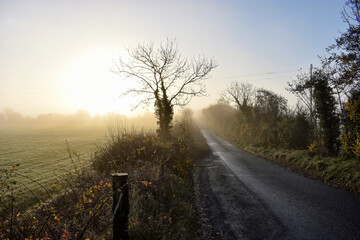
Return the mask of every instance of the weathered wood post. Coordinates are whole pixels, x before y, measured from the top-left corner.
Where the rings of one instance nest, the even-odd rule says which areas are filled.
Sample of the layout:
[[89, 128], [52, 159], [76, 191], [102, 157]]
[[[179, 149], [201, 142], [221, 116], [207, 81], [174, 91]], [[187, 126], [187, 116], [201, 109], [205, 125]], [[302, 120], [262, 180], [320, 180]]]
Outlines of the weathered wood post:
[[128, 219], [129, 209], [128, 186], [128, 173], [115, 173], [111, 175], [112, 177], [113, 199], [113, 240], [128, 240]]

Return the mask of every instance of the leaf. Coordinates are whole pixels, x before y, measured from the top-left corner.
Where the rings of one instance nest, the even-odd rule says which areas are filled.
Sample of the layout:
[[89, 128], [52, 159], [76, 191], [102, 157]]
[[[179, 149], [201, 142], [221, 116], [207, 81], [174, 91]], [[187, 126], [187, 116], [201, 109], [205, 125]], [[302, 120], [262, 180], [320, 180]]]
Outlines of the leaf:
[[64, 229], [61, 236], [63, 239], [69, 239], [70, 235], [70, 233], [66, 230]]

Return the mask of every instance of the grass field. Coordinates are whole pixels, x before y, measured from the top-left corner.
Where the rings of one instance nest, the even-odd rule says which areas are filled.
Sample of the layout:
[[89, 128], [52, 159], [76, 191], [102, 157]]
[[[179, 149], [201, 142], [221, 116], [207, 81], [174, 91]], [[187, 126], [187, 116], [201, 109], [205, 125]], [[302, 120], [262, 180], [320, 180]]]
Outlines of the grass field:
[[35, 183], [34, 180], [45, 186], [53, 183], [65, 173], [75, 169], [74, 165], [69, 156], [69, 150], [77, 167], [81, 167], [85, 164], [90, 163], [91, 155], [96, 149], [96, 145], [99, 146], [104, 142], [106, 131], [106, 126], [67, 126], [42, 128], [36, 127], [0, 126], [0, 169], [11, 169], [14, 164], [21, 164], [17, 168], [18, 173], [29, 178], [17, 176], [18, 183], [15, 189], [16, 193], [22, 191], [23, 198], [28, 195], [30, 190], [38, 193], [41, 188], [39, 184]]
[[110, 129], [119, 129], [127, 131], [131, 131], [154, 130], [156, 126], [156, 120], [153, 114], [148, 113], [138, 117], [129, 119], [124, 116], [112, 116], [100, 123], [75, 124], [51, 125], [46, 126], [37, 124], [0, 124], [0, 177], [1, 183], [6, 174], [3, 170], [11, 171], [14, 165], [19, 164], [16, 168], [16, 184], [13, 188], [15, 193], [18, 194], [17, 199], [21, 205], [30, 205], [38, 198], [43, 190], [42, 186], [48, 188], [65, 174], [76, 169], [91, 163], [91, 156], [99, 147], [103, 147], [106, 141], [106, 137]]

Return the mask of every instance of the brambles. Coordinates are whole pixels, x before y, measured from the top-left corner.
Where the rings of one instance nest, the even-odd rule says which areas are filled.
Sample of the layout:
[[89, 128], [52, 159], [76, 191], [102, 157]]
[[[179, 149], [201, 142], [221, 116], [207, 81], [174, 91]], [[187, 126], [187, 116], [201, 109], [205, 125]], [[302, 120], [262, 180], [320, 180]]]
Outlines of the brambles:
[[[15, 186], [11, 181], [2, 181], [7, 177], [2, 172], [1, 176], [2, 190], [7, 190], [6, 199], [2, 198], [2, 212], [0, 223], [0, 238], [7, 239], [107, 239], [111, 238], [112, 196], [111, 184], [109, 180], [111, 172], [128, 172], [130, 177], [129, 183], [130, 195], [130, 210], [129, 221], [130, 237], [136, 239], [162, 238], [171, 239], [187, 238], [191, 239], [196, 238], [197, 227], [195, 214], [191, 204], [192, 198], [190, 173], [193, 166], [193, 157], [198, 153], [193, 141], [191, 131], [194, 127], [191, 119], [185, 123], [183, 119], [174, 126], [173, 139], [165, 141], [153, 133], [128, 132], [117, 129], [108, 135], [107, 144], [99, 147], [93, 156], [92, 164], [86, 167], [76, 166], [74, 159], [68, 162], [73, 162], [72, 169], [64, 177], [51, 185], [43, 185], [43, 195], [33, 194], [38, 198], [36, 204], [27, 208], [22, 208], [17, 203], [17, 196], [12, 195], [8, 190], [19, 185], [19, 180]], [[20, 180], [26, 176], [21, 167], [6, 169], [9, 179]], [[69, 150], [69, 157], [80, 157]]]
[[189, 239], [196, 238], [197, 226], [195, 212], [191, 205], [192, 197], [191, 190], [191, 180], [190, 176], [194, 163], [193, 159], [199, 152], [195, 151], [198, 147], [194, 145], [192, 132], [190, 131], [195, 128], [190, 118], [186, 122], [184, 118], [177, 122], [174, 126], [172, 135], [177, 137], [166, 141], [154, 133], [128, 133], [115, 130], [110, 131], [108, 144], [95, 155], [94, 160], [94, 166], [98, 171], [107, 173], [121, 171], [129, 173], [130, 181], [130, 197], [129, 232], [130, 238], [137, 239], [157, 239], [161, 238], [170, 239]]
[[[95, 236], [94, 233], [106, 233], [108, 224], [105, 220], [111, 213], [111, 200], [104, 197], [111, 195], [110, 183], [107, 180], [95, 175], [91, 169], [83, 168], [75, 172], [67, 174], [65, 179], [56, 183], [51, 186], [46, 186], [47, 198], [38, 197], [38, 201], [34, 206], [27, 208], [18, 208], [15, 196], [11, 195], [12, 202], [8, 200], [9, 194], [5, 194], [3, 199], [2, 206], [7, 207], [1, 209], [1, 213], [0, 235], [2, 239], [59, 239], [60, 235], [64, 239], [76, 239], [77, 235], [83, 228], [86, 222], [91, 218], [91, 223], [88, 227], [89, 236]], [[14, 175], [15, 178], [20, 180], [18, 176]], [[15, 185], [10, 187], [15, 189]]]

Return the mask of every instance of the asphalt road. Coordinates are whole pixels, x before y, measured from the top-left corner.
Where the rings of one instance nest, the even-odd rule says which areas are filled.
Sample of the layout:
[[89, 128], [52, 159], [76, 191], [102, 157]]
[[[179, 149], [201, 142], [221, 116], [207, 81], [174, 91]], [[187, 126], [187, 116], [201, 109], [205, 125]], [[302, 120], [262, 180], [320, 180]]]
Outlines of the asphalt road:
[[[226, 173], [222, 172], [220, 176], [226, 176], [232, 181], [221, 182], [218, 176], [214, 176], [212, 182], [219, 185], [226, 184], [228, 190], [218, 187], [211, 187], [213, 201], [220, 205], [228, 204], [230, 206], [220, 206], [216, 218], [220, 224], [219, 218], [227, 224], [221, 232], [221, 236], [225, 232], [230, 232], [227, 238], [234, 239], [360, 239], [360, 195], [349, 193], [329, 186], [318, 180], [313, 180], [289, 171], [264, 159], [242, 151], [214, 133], [201, 127], [202, 132], [214, 154], [200, 164], [201, 174], [206, 174], [207, 178], [211, 178], [211, 174], [215, 174], [214, 169], [220, 169], [219, 163]], [[243, 216], [257, 211], [256, 216], [249, 217]], [[251, 230], [244, 228], [251, 228], [251, 220], [257, 226]], [[265, 233], [261, 230], [262, 226], [267, 229]], [[270, 232], [276, 226], [276, 232]], [[221, 194], [227, 194], [226, 198]], [[246, 231], [252, 232], [246, 235]]]

